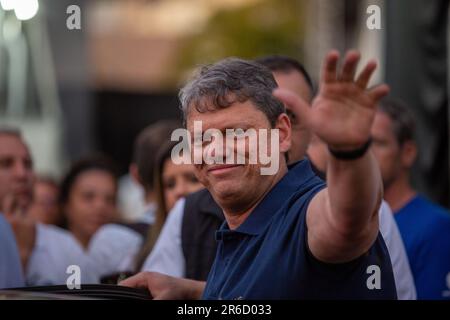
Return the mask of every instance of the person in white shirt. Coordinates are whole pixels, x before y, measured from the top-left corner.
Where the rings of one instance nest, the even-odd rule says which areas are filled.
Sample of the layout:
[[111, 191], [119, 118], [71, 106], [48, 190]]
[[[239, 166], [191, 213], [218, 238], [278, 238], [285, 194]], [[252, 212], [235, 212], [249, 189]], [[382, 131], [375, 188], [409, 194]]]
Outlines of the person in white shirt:
[[50, 226], [38, 225], [37, 240], [28, 266], [27, 277], [27, 283], [35, 285], [63, 284], [68, 276], [67, 271], [68, 266], [73, 265], [80, 267], [81, 275], [81, 283], [98, 283], [103, 276], [126, 271], [131, 271], [132, 259], [141, 246], [142, 240], [139, 234], [124, 226], [112, 225], [117, 217], [116, 202], [117, 182], [113, 165], [106, 159], [102, 157], [88, 157], [77, 162], [73, 165], [61, 183], [60, 196], [60, 202], [66, 221], [67, 230]]
[[87, 248], [83, 247], [69, 231], [53, 226], [38, 223], [36, 243], [28, 265], [26, 279], [27, 284], [36, 286], [65, 284], [70, 274], [68, 267], [73, 266], [79, 267], [80, 273], [80, 284], [93, 284], [100, 283], [101, 277], [130, 270], [134, 258], [142, 242], [141, 237], [136, 233], [123, 226], [115, 224], [107, 224], [100, 227], [92, 237]]

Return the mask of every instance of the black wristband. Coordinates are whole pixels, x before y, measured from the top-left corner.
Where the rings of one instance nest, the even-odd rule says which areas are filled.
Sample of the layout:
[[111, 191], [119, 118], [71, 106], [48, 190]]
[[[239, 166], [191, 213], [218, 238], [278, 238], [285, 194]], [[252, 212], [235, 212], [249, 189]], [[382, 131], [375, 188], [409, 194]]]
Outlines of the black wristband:
[[328, 148], [330, 152], [336, 159], [343, 160], [353, 160], [357, 159], [361, 157], [366, 153], [370, 146], [372, 142], [372, 138], [369, 138], [367, 142], [361, 147], [357, 149], [346, 151], [340, 151], [334, 150], [329, 147]]

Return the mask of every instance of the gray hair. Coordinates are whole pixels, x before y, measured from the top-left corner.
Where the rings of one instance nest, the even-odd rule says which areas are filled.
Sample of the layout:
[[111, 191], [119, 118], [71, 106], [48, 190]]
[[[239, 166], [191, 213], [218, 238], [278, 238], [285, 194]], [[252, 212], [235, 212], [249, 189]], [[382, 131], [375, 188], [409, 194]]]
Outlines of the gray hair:
[[416, 125], [414, 117], [410, 109], [403, 101], [399, 99], [389, 98], [385, 98], [380, 101], [378, 106], [378, 110], [384, 113], [391, 119], [393, 127], [393, 132], [396, 138], [399, 145], [401, 146], [407, 141], [413, 141], [415, 137], [415, 129]]
[[194, 106], [198, 112], [205, 112], [228, 107], [237, 102], [244, 102], [249, 100], [261, 111], [266, 115], [271, 125], [274, 126], [279, 115], [285, 112], [284, 105], [272, 95], [272, 91], [278, 86], [270, 70], [266, 67], [258, 63], [237, 58], [227, 58], [214, 64], [201, 67], [198, 72], [180, 91], [179, 96], [183, 113], [183, 119], [185, 124], [191, 107]]

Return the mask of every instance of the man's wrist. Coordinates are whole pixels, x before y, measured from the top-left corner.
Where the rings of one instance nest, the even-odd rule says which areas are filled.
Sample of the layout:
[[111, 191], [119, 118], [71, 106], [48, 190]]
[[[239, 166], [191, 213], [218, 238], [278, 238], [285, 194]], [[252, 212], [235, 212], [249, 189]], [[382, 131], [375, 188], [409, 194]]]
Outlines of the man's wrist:
[[341, 160], [355, 160], [360, 158], [364, 156], [367, 152], [370, 147], [372, 142], [372, 138], [370, 136], [369, 139], [362, 146], [354, 148], [347, 150], [339, 150], [335, 149], [332, 147], [328, 146], [328, 149], [331, 155], [335, 158]]

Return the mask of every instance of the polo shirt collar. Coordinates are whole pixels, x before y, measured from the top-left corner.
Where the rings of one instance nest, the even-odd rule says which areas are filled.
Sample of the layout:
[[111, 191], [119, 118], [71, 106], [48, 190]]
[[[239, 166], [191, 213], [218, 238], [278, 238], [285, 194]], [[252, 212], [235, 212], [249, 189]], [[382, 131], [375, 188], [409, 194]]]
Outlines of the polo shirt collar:
[[255, 236], [261, 233], [268, 225], [274, 213], [282, 207], [287, 201], [302, 185], [315, 176], [311, 168], [309, 160], [305, 159], [288, 166], [288, 171], [285, 175], [269, 192], [264, 198], [255, 208], [247, 218], [238, 228], [233, 231], [230, 230], [226, 220], [217, 233], [227, 233], [231, 232], [236, 233], [241, 233]]

